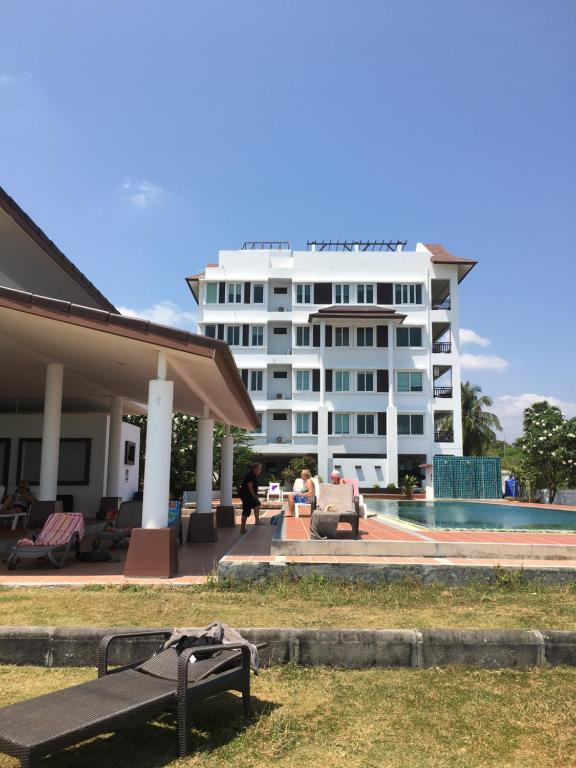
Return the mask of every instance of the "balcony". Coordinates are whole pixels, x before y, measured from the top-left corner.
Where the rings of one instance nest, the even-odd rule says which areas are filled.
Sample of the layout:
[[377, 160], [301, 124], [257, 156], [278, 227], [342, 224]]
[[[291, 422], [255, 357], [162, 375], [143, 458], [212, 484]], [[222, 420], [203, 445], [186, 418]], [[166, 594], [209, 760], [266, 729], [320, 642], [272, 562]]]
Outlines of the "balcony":
[[433, 342], [432, 349], [432, 353], [451, 353], [451, 342], [447, 341], [441, 341], [439, 342]]
[[433, 390], [433, 394], [434, 398], [453, 398], [453, 386], [434, 386]]
[[445, 430], [440, 431], [435, 431], [434, 435], [434, 439], [436, 443], [452, 443], [454, 440], [454, 435], [453, 431]]
[[438, 301], [433, 301], [432, 306], [432, 310], [451, 310], [451, 297], [446, 297], [445, 299]]

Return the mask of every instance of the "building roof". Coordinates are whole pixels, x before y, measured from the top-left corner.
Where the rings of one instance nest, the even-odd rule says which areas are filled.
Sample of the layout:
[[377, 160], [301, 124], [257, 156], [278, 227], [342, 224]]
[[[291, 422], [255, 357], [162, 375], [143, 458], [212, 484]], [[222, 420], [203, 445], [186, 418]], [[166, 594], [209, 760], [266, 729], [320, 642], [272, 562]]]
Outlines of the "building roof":
[[118, 312], [114, 306], [94, 285], [61, 251], [48, 237], [43, 231], [6, 192], [1, 186], [0, 189], [0, 209], [6, 213], [54, 262], [57, 266], [70, 276], [76, 284], [80, 286], [94, 301], [101, 309], [111, 312]]
[[458, 266], [459, 282], [461, 282], [477, 263], [477, 261], [463, 258], [454, 255], [449, 252], [440, 244], [432, 244], [424, 243], [425, 248], [432, 254], [431, 259], [432, 263], [454, 265]]
[[143, 320], [12, 289], [0, 287], [0, 323], [4, 329], [0, 341], [0, 355], [6, 364], [0, 382], [0, 403], [4, 409], [13, 400], [21, 405], [43, 398], [44, 379], [43, 371], [47, 362], [61, 362], [65, 367], [65, 392], [72, 401], [83, 401], [85, 408], [102, 400], [108, 402], [111, 395], [121, 395], [136, 403], [146, 403], [148, 396], [148, 381], [156, 377], [156, 363], [160, 350], [167, 355], [170, 379], [174, 381], [174, 410], [198, 416], [207, 415], [220, 421], [249, 429], [255, 428], [260, 423], [228, 346], [224, 342]]
[[309, 316], [309, 322], [313, 322], [316, 319], [332, 318], [351, 319], [384, 319], [397, 320], [401, 322], [406, 318], [406, 314], [401, 314], [392, 309], [390, 309], [377, 305], [333, 305], [319, 310]]

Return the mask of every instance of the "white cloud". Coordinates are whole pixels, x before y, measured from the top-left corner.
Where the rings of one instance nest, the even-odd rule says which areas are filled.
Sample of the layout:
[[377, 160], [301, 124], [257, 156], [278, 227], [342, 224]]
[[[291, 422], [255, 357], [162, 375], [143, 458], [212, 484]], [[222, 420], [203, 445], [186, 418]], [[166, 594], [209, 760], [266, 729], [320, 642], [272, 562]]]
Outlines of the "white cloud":
[[196, 327], [197, 317], [196, 313], [184, 311], [174, 302], [167, 300], [156, 303], [150, 308], [136, 310], [125, 307], [119, 307], [120, 313], [124, 315], [148, 320], [155, 323], [183, 329], [196, 332]]
[[8, 72], [0, 73], [0, 87], [9, 87], [14, 85], [20, 82], [26, 82], [32, 79], [32, 77], [29, 72], [24, 71], [19, 74], [13, 73]]
[[570, 418], [576, 416], [576, 404], [560, 400], [553, 396], [528, 393], [517, 395], [505, 395], [494, 398], [493, 406], [490, 410], [497, 414], [502, 424], [504, 433], [504, 439], [510, 443], [521, 435], [523, 430], [522, 424], [524, 410], [535, 402], [546, 400], [551, 404], [560, 408], [565, 417]]
[[12, 74], [6, 73], [0, 73], [0, 86], [8, 86], [13, 84], [16, 80], [16, 76]]
[[460, 329], [459, 334], [459, 338], [461, 346], [468, 345], [475, 345], [483, 347], [488, 347], [490, 343], [489, 339], [481, 336], [474, 331], [469, 329]]
[[508, 368], [510, 363], [501, 357], [494, 355], [478, 355], [467, 353], [461, 355], [460, 360], [462, 369], [473, 370], [485, 370], [502, 371]]
[[163, 195], [163, 190], [158, 186], [148, 181], [137, 181], [130, 178], [126, 178], [121, 187], [123, 193], [127, 200], [135, 207], [141, 209], [145, 209], [158, 200]]

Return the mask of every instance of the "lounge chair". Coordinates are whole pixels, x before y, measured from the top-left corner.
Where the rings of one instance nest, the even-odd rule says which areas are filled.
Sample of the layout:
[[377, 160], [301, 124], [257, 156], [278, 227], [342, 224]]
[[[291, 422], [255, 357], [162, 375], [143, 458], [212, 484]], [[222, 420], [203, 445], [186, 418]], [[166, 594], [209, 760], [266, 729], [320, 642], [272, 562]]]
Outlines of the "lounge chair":
[[367, 517], [367, 508], [364, 499], [363, 495], [359, 493], [359, 484], [357, 479], [347, 478], [343, 478], [342, 483], [352, 485], [354, 492], [354, 496], [358, 498], [359, 502], [360, 514], [363, 517]]
[[116, 520], [110, 523], [108, 528], [103, 531], [97, 533], [92, 545], [94, 549], [98, 549], [102, 541], [110, 541], [117, 546], [128, 545], [131, 535], [132, 529], [141, 527], [142, 523], [142, 502], [131, 501], [127, 502], [123, 502], [120, 506]]
[[117, 513], [122, 503], [122, 498], [117, 496], [110, 496], [106, 497], [102, 497], [100, 501], [98, 511], [95, 517], [100, 520], [106, 520], [109, 512], [115, 512]]
[[13, 570], [19, 561], [25, 559], [34, 559], [47, 558], [55, 567], [60, 568], [64, 565], [71, 550], [77, 551], [81, 540], [84, 534], [84, 521], [81, 513], [68, 513], [56, 512], [49, 516], [40, 533], [37, 537], [20, 539], [11, 549], [7, 559], [7, 566], [9, 570]]
[[335, 485], [321, 483], [320, 486], [316, 509], [312, 514], [310, 529], [310, 535], [312, 539], [335, 538], [337, 533], [338, 523], [350, 523], [354, 537], [358, 537], [360, 513], [358, 497], [354, 495], [354, 490], [352, 485], [343, 484]]
[[87, 682], [0, 709], [0, 751], [20, 759], [23, 768], [39, 765], [42, 757], [94, 736], [147, 722], [170, 708], [177, 708], [177, 728], [180, 757], [189, 753], [190, 711], [192, 704], [221, 692], [235, 690], [242, 693], [245, 717], [250, 717], [250, 650], [247, 644], [229, 644], [188, 647], [179, 654], [175, 648], [170, 648], [147, 660], [109, 669], [108, 652], [113, 641], [157, 636], [165, 641], [171, 632], [147, 630], [109, 635], [102, 639], [98, 651], [98, 679]]
[[34, 501], [30, 504], [24, 526], [27, 531], [33, 531], [42, 529], [51, 514], [64, 512], [61, 499], [55, 501]]

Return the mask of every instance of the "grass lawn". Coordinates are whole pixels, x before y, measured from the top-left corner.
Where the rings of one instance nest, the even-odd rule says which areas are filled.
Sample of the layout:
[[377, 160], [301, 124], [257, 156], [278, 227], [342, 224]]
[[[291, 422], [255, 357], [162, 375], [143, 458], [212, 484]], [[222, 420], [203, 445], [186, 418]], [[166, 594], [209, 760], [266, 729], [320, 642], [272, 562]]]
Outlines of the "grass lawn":
[[[202, 705], [194, 717], [194, 754], [178, 761], [173, 716], [169, 714], [157, 722], [129, 733], [101, 737], [47, 760], [45, 766], [95, 768], [130, 764], [144, 768], [165, 766], [199, 768], [270, 768], [301, 768], [305, 766], [360, 768], [512, 768], [567, 768], [576, 764], [576, 669], [557, 668], [522, 671], [491, 671], [458, 669], [341, 671], [284, 667], [265, 671], [253, 681], [255, 716], [250, 724], [243, 722], [240, 698], [229, 693]], [[0, 706], [94, 677], [94, 670], [0, 667]], [[0, 754], [0, 768], [12, 768], [18, 762]]]
[[217, 583], [186, 587], [86, 587], [78, 589], [0, 589], [0, 623], [14, 625], [83, 626], [200, 626], [218, 618], [234, 626], [368, 628], [525, 628], [576, 629], [576, 584], [548, 587], [524, 584], [522, 578], [501, 572], [493, 585], [482, 584], [456, 588], [435, 585], [423, 586], [406, 582], [374, 585], [327, 582], [311, 577], [298, 582], [282, 579], [267, 584]]

